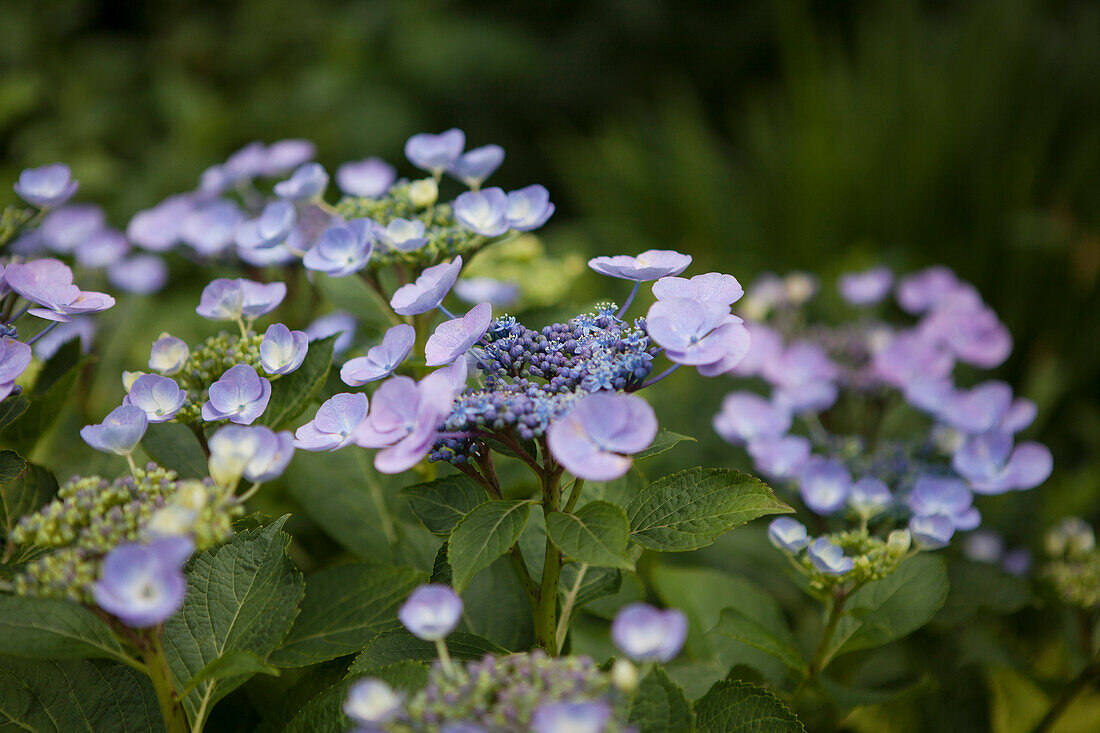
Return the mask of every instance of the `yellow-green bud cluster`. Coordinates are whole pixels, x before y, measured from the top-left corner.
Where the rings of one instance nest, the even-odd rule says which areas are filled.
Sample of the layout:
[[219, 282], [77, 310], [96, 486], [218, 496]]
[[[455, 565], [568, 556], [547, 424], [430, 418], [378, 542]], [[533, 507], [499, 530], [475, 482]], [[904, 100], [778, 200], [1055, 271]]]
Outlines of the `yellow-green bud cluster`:
[[375, 269], [401, 264], [416, 267], [426, 267], [462, 255], [467, 258], [492, 241], [455, 222], [451, 205], [447, 203], [424, 206], [418, 186], [422, 182], [414, 181], [393, 186], [385, 197], [376, 199], [352, 197], [344, 197], [336, 205], [336, 211], [347, 220], [366, 217], [385, 227], [397, 218], [424, 222], [427, 241], [423, 247], [411, 252], [399, 252], [376, 246], [368, 265]]
[[60, 488], [56, 498], [36, 513], [22, 517], [11, 534], [13, 544], [25, 547], [33, 555], [36, 550], [46, 550], [25, 565], [13, 579], [13, 588], [19, 594], [87, 602], [91, 600], [91, 585], [97, 580], [101, 558], [118, 544], [144, 539], [156, 517], [167, 511], [183, 510], [189, 513], [186, 529], [200, 549], [226, 541], [233, 535], [232, 522], [244, 509], [229, 497], [211, 501], [215, 487], [196, 481], [181, 481], [173, 471], [149, 463], [145, 469], [137, 468], [133, 474], [110, 482], [97, 476], [75, 477]]
[[832, 542], [840, 546], [853, 561], [853, 569], [841, 575], [823, 573], [815, 569], [807, 553], [802, 555], [799, 561], [810, 578], [811, 586], [818, 589], [828, 589], [840, 585], [850, 585], [859, 586], [872, 581], [881, 580], [895, 571], [900, 563], [908, 554], [909, 544], [897, 541], [898, 535], [892, 535], [893, 542], [871, 535], [865, 530], [858, 529], [825, 535]]
[[187, 401], [175, 418], [179, 422], [191, 423], [201, 421], [201, 407], [206, 402], [208, 387], [216, 381], [231, 367], [240, 364], [250, 365], [263, 375], [260, 359], [259, 348], [263, 341], [263, 335], [250, 330], [245, 337], [224, 331], [193, 348], [183, 369], [175, 377], [181, 388], [187, 391]]

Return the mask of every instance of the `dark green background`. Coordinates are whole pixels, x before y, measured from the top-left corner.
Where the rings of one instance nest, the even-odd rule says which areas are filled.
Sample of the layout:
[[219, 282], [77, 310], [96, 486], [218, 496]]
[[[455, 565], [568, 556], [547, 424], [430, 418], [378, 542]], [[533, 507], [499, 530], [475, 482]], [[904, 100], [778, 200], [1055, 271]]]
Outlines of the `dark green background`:
[[[33, 2], [0, 1], [0, 179], [12, 181], [23, 166], [67, 160], [84, 186], [80, 197], [105, 204], [118, 224], [166, 194], [191, 187], [202, 170], [249, 140], [301, 136], [315, 140], [326, 166], [374, 153], [400, 163], [402, 142], [411, 132], [461, 126], [473, 145], [494, 141], [507, 147], [508, 161], [493, 181], [508, 188], [537, 181], [549, 186], [559, 210], [544, 234], [551, 249], [613, 254], [664, 246], [693, 253], [701, 267], [723, 269], [747, 281], [763, 270], [805, 269], [820, 273], [828, 289], [838, 271], [883, 260], [901, 270], [943, 261], [976, 283], [1015, 333], [1017, 350], [999, 373], [1041, 404], [1040, 420], [1029, 434], [1051, 444], [1058, 465], [1053, 480], [1014, 504], [1005, 529], [1026, 541], [1067, 511], [1093, 514], [1100, 488], [1100, 401], [1098, 397], [1100, 138], [1100, 7], [1086, 2], [700, 2], [641, 0], [521, 3], [292, 1], [115, 3], [80, 0]], [[678, 374], [656, 401], [666, 425], [704, 438], [692, 460], [739, 465], [744, 458], [715, 440], [699, 415], [709, 416], [731, 383]], [[613, 284], [588, 275], [578, 284], [577, 301], [624, 296]], [[139, 321], [154, 333], [173, 324], [138, 306]], [[145, 346], [111, 342], [140, 361]], [[181, 303], [192, 300], [198, 285], [176, 294]]]

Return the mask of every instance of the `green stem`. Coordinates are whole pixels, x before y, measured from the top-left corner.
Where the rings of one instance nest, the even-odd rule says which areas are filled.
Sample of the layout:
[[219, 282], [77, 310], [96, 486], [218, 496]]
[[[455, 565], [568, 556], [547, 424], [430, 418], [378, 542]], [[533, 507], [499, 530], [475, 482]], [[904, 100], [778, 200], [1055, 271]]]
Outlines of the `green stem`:
[[[535, 630], [536, 644], [552, 655], [557, 655], [557, 594], [563, 561], [562, 554], [548, 535], [546, 542], [544, 566], [535, 614]], [[559, 509], [561, 496], [560, 483], [561, 469], [544, 468], [543, 497], [544, 517]]]
[[564, 508], [562, 512], [571, 513], [577, 502], [584, 484], [584, 479], [576, 478], [573, 483], [571, 488], [571, 492]]
[[567, 594], [561, 612], [561, 616], [559, 620], [556, 635], [556, 653], [560, 654], [566, 639], [570, 617], [589, 565], [583, 562], [578, 569], [576, 579], [572, 587]]
[[807, 668], [806, 675], [794, 692], [791, 701], [793, 706], [800, 699], [810, 685], [831, 661], [832, 652], [830, 648], [832, 640], [840, 620], [843, 615], [843, 608], [847, 596], [844, 588], [837, 588], [834, 595], [829, 611], [829, 615], [818, 646], [812, 659]]
[[142, 658], [156, 694], [167, 733], [187, 733], [191, 730], [186, 715], [176, 691], [161, 640], [161, 630], [159, 626], [144, 632], [141, 639]]
[[1064, 712], [1076, 698], [1080, 694], [1094, 683], [1100, 680], [1100, 661], [1088, 665], [1069, 683], [1044, 717], [1033, 729], [1033, 733], [1045, 733], [1052, 730]]

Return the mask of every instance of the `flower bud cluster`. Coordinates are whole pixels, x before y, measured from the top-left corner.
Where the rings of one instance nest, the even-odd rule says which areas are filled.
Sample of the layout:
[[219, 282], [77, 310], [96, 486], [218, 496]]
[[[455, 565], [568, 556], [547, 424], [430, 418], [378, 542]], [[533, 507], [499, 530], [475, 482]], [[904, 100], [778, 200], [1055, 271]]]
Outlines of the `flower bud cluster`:
[[[508, 316], [496, 319], [484, 336], [477, 363], [485, 378], [485, 388], [478, 390], [468, 390], [457, 400], [445, 424], [446, 432], [512, 430], [523, 441], [543, 436], [551, 422], [568, 412], [579, 395], [603, 391], [629, 390], [643, 383], [652, 371], [653, 347], [645, 331], [644, 321], [639, 319], [632, 327], [617, 317], [615, 304], [600, 304], [595, 312], [580, 315], [565, 323], [552, 324], [536, 332]], [[458, 463], [466, 461], [472, 441], [464, 438], [446, 438], [438, 443], [430, 458]]]
[[181, 388], [187, 391], [188, 398], [186, 403], [177, 415], [177, 421], [188, 423], [201, 422], [201, 406], [208, 400], [208, 388], [233, 366], [240, 364], [251, 366], [262, 374], [260, 347], [265, 337], [250, 330], [245, 337], [224, 331], [208, 338], [192, 350], [186, 363], [176, 378]]
[[813, 552], [809, 550], [798, 557], [798, 561], [809, 577], [811, 586], [820, 589], [826, 589], [842, 584], [857, 587], [869, 582], [882, 579], [894, 572], [901, 560], [909, 554], [911, 543], [907, 530], [900, 530], [891, 534], [887, 541], [863, 531], [854, 530], [822, 535], [831, 544], [840, 547], [846, 557], [852, 560], [852, 569], [840, 574], [821, 569], [820, 561], [816, 563]]
[[[433, 666], [426, 686], [407, 701], [404, 710], [381, 730], [404, 733], [439, 730], [449, 724], [463, 723], [477, 726], [486, 731], [516, 732], [532, 730], [532, 718], [538, 708], [561, 702], [570, 703], [592, 701], [607, 703], [618, 696], [608, 674], [600, 670], [590, 658], [582, 656], [552, 658], [539, 649], [532, 652], [501, 657], [487, 656], [481, 660], [457, 666], [454, 675], [448, 675], [438, 662]], [[610, 733], [626, 729], [612, 717], [603, 730]]]
[[26, 565], [12, 581], [17, 594], [91, 602], [91, 585], [97, 580], [101, 558], [119, 544], [143, 540], [165, 528], [164, 518], [172, 514], [186, 514], [186, 522], [173, 524], [171, 529], [192, 535], [199, 549], [223, 542], [233, 535], [232, 520], [244, 510], [237, 504], [212, 501], [211, 482], [179, 480], [174, 472], [150, 463], [146, 468], [136, 468], [135, 474], [110, 481], [97, 476], [73, 478], [60, 488], [56, 498], [36, 513], [22, 517], [12, 532], [13, 544], [47, 550]]
[[1079, 518], [1065, 518], [1049, 532], [1045, 540], [1045, 548], [1051, 559], [1043, 570], [1043, 574], [1066, 604], [1087, 610], [1100, 608], [1100, 552], [1097, 548], [1094, 530], [1091, 525]]

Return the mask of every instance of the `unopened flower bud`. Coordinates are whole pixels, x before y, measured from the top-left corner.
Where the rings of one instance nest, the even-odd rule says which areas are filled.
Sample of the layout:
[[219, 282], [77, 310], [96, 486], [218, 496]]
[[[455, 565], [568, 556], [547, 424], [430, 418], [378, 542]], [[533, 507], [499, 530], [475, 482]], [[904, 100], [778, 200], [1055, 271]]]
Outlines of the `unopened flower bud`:
[[134, 382], [140, 377], [147, 373], [140, 371], [122, 371], [122, 385], [128, 394]]
[[887, 547], [890, 553], [895, 556], [901, 556], [908, 552], [911, 546], [912, 538], [908, 529], [892, 530], [887, 539]]
[[434, 204], [438, 197], [438, 185], [434, 178], [426, 178], [412, 182], [409, 186], [409, 195], [411, 203], [415, 206], [425, 208]]
[[619, 689], [628, 694], [632, 692], [636, 689], [639, 682], [639, 673], [637, 667], [629, 660], [620, 658], [615, 661], [610, 671], [612, 683]]

